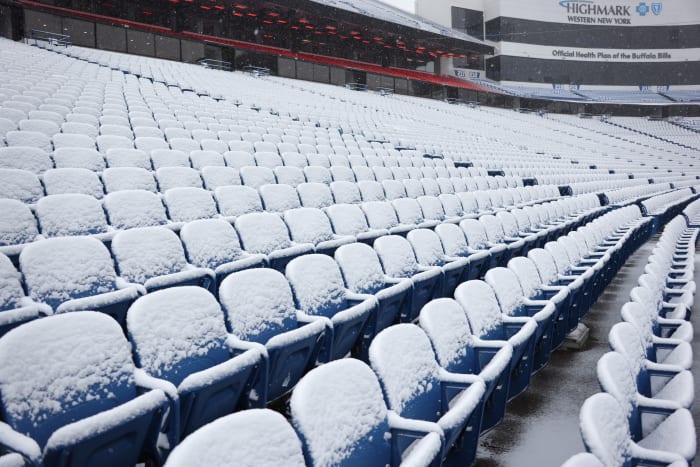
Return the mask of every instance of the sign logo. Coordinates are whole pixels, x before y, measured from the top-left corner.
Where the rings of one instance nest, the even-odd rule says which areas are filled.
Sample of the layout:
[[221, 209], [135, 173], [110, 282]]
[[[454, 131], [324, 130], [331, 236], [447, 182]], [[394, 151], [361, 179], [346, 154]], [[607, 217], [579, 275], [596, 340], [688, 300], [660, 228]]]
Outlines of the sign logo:
[[660, 15], [662, 10], [662, 3], [652, 3], [652, 11], [654, 15]]
[[637, 5], [636, 10], [640, 16], [646, 16], [647, 14], [650, 10], [649, 6], [644, 2], [640, 2], [638, 6]]

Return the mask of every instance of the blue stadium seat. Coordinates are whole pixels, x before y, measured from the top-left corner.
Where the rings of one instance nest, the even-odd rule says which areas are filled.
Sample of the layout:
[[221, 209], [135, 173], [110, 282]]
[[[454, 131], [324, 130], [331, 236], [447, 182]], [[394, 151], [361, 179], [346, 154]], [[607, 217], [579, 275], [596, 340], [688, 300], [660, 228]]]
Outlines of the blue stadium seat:
[[449, 256], [445, 254], [440, 238], [433, 230], [427, 229], [415, 229], [408, 233], [407, 238], [413, 249], [417, 261], [421, 266], [430, 267], [436, 266], [442, 268], [442, 286], [441, 297], [452, 297], [455, 289], [461, 283], [469, 279], [469, 260], [466, 258]]
[[498, 266], [504, 266], [509, 258], [509, 254], [507, 245], [503, 243], [494, 243], [490, 241], [485, 226], [478, 219], [466, 219], [460, 222], [459, 226], [464, 233], [467, 242], [470, 248], [477, 251], [488, 251], [490, 255], [490, 262], [488, 266], [489, 269]]
[[451, 257], [465, 258], [469, 260], [468, 276], [464, 279], [472, 280], [482, 278], [490, 266], [491, 260], [491, 252], [484, 250], [477, 250], [468, 245], [464, 232], [459, 226], [447, 223], [436, 226], [435, 231], [440, 238], [445, 254]]
[[49, 237], [108, 234], [110, 228], [100, 201], [91, 196], [83, 194], [57, 194], [44, 197], [38, 201], [36, 212], [42, 235]]
[[0, 252], [0, 336], [21, 324], [51, 313], [51, 310], [44, 307], [25, 296], [21, 280], [21, 275], [15, 268], [8, 257]]
[[314, 245], [314, 252], [324, 254], [333, 255], [338, 247], [347, 244], [356, 242], [355, 237], [349, 235], [345, 236], [337, 235], [333, 233], [330, 221], [324, 212], [320, 209], [314, 208], [304, 207], [290, 210], [284, 212], [283, 218], [288, 228], [292, 240], [297, 243], [310, 243]]

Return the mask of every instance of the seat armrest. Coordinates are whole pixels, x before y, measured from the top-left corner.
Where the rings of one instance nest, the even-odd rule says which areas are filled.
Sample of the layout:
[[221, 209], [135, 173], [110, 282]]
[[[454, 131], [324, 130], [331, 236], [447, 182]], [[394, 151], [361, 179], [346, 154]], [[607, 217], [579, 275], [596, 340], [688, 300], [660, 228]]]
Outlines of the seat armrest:
[[6, 448], [7, 450], [21, 454], [24, 457], [30, 460], [34, 465], [40, 465], [41, 461], [42, 453], [41, 449], [35, 440], [27, 436], [16, 431], [5, 422], [0, 422], [0, 445]]

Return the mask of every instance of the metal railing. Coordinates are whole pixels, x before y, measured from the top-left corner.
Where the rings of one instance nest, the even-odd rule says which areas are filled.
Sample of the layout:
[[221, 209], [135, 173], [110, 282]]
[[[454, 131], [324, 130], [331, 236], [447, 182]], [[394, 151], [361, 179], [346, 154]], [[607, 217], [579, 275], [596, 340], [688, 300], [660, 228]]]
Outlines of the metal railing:
[[71, 36], [67, 35], [60, 34], [42, 30], [32, 29], [30, 38], [34, 41], [34, 45], [37, 46], [39, 45], [39, 41], [44, 41], [49, 44], [47, 45], [69, 47], [72, 43]]
[[242, 68], [242, 71], [256, 77], [270, 76], [271, 72], [272, 71], [268, 68], [249, 65]]
[[220, 60], [210, 59], [201, 59], [198, 63], [204, 67], [209, 69], [213, 69], [225, 71], [232, 71], [233, 67], [231, 62], [224, 61]]

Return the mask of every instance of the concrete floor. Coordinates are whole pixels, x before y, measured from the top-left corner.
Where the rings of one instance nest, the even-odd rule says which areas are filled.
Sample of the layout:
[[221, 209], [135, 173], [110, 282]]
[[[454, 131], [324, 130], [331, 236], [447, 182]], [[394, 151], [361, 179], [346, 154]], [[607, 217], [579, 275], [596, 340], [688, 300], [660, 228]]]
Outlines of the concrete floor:
[[[558, 350], [551, 355], [549, 365], [534, 375], [527, 391], [508, 405], [506, 417], [502, 423], [481, 439], [476, 467], [558, 467], [573, 454], [584, 451], [579, 430], [578, 417], [580, 408], [586, 398], [599, 391], [596, 370], [597, 361], [609, 348], [607, 336], [611, 327], [620, 320], [620, 310], [623, 304], [629, 300], [629, 293], [636, 283], [656, 242], [654, 238], [641, 247], [632, 255], [605, 292], [583, 320], [590, 330], [589, 338], [583, 351]], [[695, 387], [699, 387], [700, 364], [697, 357], [700, 353], [700, 343], [696, 339], [693, 343]], [[700, 424], [700, 407], [696, 404], [693, 410], [696, 432]], [[700, 279], [700, 261], [696, 255], [695, 280]], [[694, 328], [700, 329], [700, 315], [696, 312], [693, 316]], [[700, 300], [696, 294], [695, 310], [700, 310]]]

